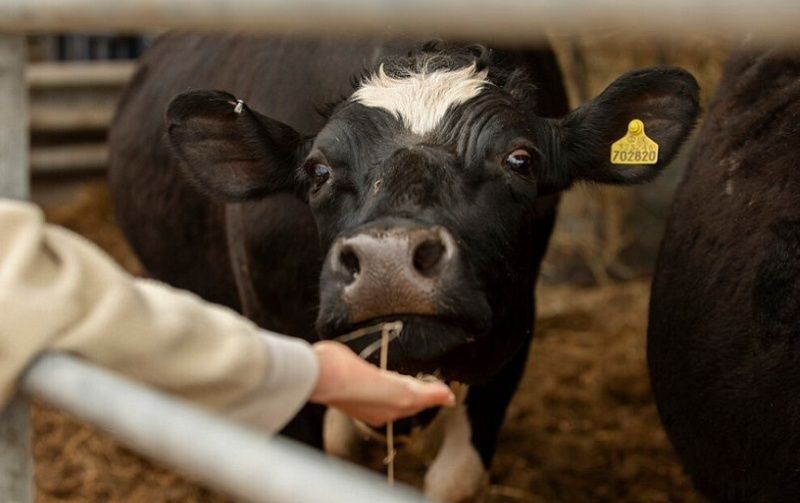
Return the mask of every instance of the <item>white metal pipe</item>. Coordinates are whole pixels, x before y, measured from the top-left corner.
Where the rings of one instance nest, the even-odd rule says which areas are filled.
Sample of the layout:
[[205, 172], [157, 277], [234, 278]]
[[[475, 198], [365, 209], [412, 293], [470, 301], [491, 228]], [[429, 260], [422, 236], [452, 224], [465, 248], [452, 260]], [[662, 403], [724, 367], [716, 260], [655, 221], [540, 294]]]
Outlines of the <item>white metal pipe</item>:
[[[25, 42], [22, 37], [0, 37], [0, 198], [27, 199], [29, 191], [28, 171], [27, 92], [24, 77], [24, 72], [26, 57]], [[31, 435], [28, 402], [21, 397], [16, 397], [5, 410], [0, 411], [0, 500], [11, 503], [29, 503], [33, 501], [34, 494], [32, 460], [30, 447]]]
[[165, 395], [126, 380], [108, 371], [89, 365], [74, 357], [61, 354], [48, 354], [38, 359], [25, 374], [22, 386], [24, 391], [107, 431], [134, 450], [173, 467], [235, 497], [249, 501], [274, 502], [410, 503], [423, 501], [419, 494], [407, 487], [389, 488], [383, 479], [365, 470], [338, 460], [327, 458], [307, 447], [278, 438], [271, 439], [223, 420]]
[[86, 88], [108, 87], [117, 88], [123, 87], [134, 73], [136, 66], [135, 62], [129, 61], [93, 61], [91, 62], [53, 62], [33, 63], [28, 65], [26, 78], [28, 86], [32, 89], [43, 90], [43, 89]]
[[0, 4], [0, 31], [21, 32], [79, 30], [114, 30], [151, 31], [156, 29], [209, 30], [236, 29], [281, 32], [302, 32], [312, 34], [382, 32], [388, 28], [396, 32], [475, 38], [501, 38], [518, 42], [538, 38], [544, 29], [567, 30], [599, 28], [670, 35], [689, 33], [740, 37], [748, 32], [768, 38], [785, 37], [797, 38], [800, 19], [800, 2], [795, 0], [446, 0], [81, 0], [3, 0]]
[[108, 161], [108, 148], [105, 143], [77, 143], [54, 146], [35, 147], [31, 150], [30, 161], [30, 169], [32, 173], [37, 175], [63, 173], [89, 173], [102, 171], [106, 168]]
[[20, 199], [27, 199], [29, 191], [28, 172], [28, 116], [27, 111], [28, 97], [25, 76], [26, 53], [24, 38], [0, 36], [0, 197]]
[[11, 503], [29, 503], [33, 501], [34, 488], [32, 475], [33, 471], [30, 443], [31, 436], [29, 416], [29, 407], [27, 401], [21, 397], [16, 397], [4, 410], [0, 411], [0, 501]]

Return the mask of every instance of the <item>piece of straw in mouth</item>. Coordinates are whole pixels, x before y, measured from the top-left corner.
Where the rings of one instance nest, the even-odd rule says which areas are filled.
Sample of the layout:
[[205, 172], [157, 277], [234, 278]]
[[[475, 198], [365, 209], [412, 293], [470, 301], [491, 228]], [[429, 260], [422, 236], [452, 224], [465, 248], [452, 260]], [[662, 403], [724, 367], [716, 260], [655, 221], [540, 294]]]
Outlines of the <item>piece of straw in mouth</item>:
[[[379, 365], [382, 370], [387, 370], [388, 364], [388, 353], [390, 343], [400, 335], [404, 324], [400, 321], [394, 322], [387, 322], [361, 328], [336, 338], [336, 340], [342, 343], [346, 343], [374, 333], [380, 332], [381, 336], [380, 339], [371, 343], [360, 352], [360, 357], [366, 360], [376, 351], [380, 348]], [[387, 468], [387, 481], [390, 486], [394, 486], [394, 461], [396, 452], [394, 444], [393, 426], [393, 422], [389, 421], [386, 426], [386, 436], [387, 456], [383, 461]]]
[[[387, 479], [390, 486], [394, 486], [394, 462], [396, 451], [394, 445], [393, 422], [389, 421], [386, 426], [386, 434], [387, 456], [384, 460], [384, 464], [387, 465]], [[397, 322], [400, 323], [399, 327], [386, 325], [383, 326], [381, 336], [380, 368], [386, 371], [388, 362], [388, 354], [390, 339], [390, 333], [394, 333], [396, 338], [398, 336], [402, 327], [402, 322]]]

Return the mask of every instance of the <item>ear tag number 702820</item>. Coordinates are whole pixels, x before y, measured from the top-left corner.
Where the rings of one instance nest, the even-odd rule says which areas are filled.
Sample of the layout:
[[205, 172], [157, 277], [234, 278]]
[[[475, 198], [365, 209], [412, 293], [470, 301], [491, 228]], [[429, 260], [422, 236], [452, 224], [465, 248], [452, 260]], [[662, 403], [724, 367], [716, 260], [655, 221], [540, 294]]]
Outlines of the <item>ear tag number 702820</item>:
[[620, 139], [613, 143], [611, 147], [610, 160], [611, 164], [626, 165], [649, 165], [656, 164], [658, 160], [658, 144], [646, 135], [643, 122], [638, 119], [632, 119], [628, 125], [627, 133]]

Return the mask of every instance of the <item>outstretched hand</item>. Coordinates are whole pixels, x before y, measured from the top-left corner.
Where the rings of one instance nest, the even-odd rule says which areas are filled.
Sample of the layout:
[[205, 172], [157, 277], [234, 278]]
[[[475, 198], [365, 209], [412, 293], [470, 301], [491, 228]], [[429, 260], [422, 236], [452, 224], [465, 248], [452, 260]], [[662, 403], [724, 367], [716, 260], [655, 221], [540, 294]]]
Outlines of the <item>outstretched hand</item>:
[[449, 387], [439, 381], [424, 381], [389, 371], [382, 370], [363, 360], [346, 346], [340, 343], [331, 341], [322, 341], [313, 345], [319, 364], [319, 375], [317, 383], [309, 399], [311, 402], [323, 404], [333, 407], [354, 418], [372, 426], [380, 426], [390, 421], [415, 414], [425, 409], [436, 406], [454, 406], [455, 398]]

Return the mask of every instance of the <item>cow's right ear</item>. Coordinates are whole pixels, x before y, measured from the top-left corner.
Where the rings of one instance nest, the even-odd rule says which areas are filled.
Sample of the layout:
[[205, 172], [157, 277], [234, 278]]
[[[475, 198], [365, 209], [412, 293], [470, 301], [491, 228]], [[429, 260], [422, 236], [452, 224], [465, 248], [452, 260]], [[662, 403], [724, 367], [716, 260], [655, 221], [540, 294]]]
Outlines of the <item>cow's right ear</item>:
[[296, 167], [302, 155], [303, 137], [291, 127], [253, 111], [228, 92], [199, 90], [180, 94], [171, 101], [166, 112], [167, 140], [179, 160], [184, 174], [204, 193], [224, 201], [241, 201], [262, 197], [271, 193], [287, 191], [297, 193], [301, 191], [296, 175]]

